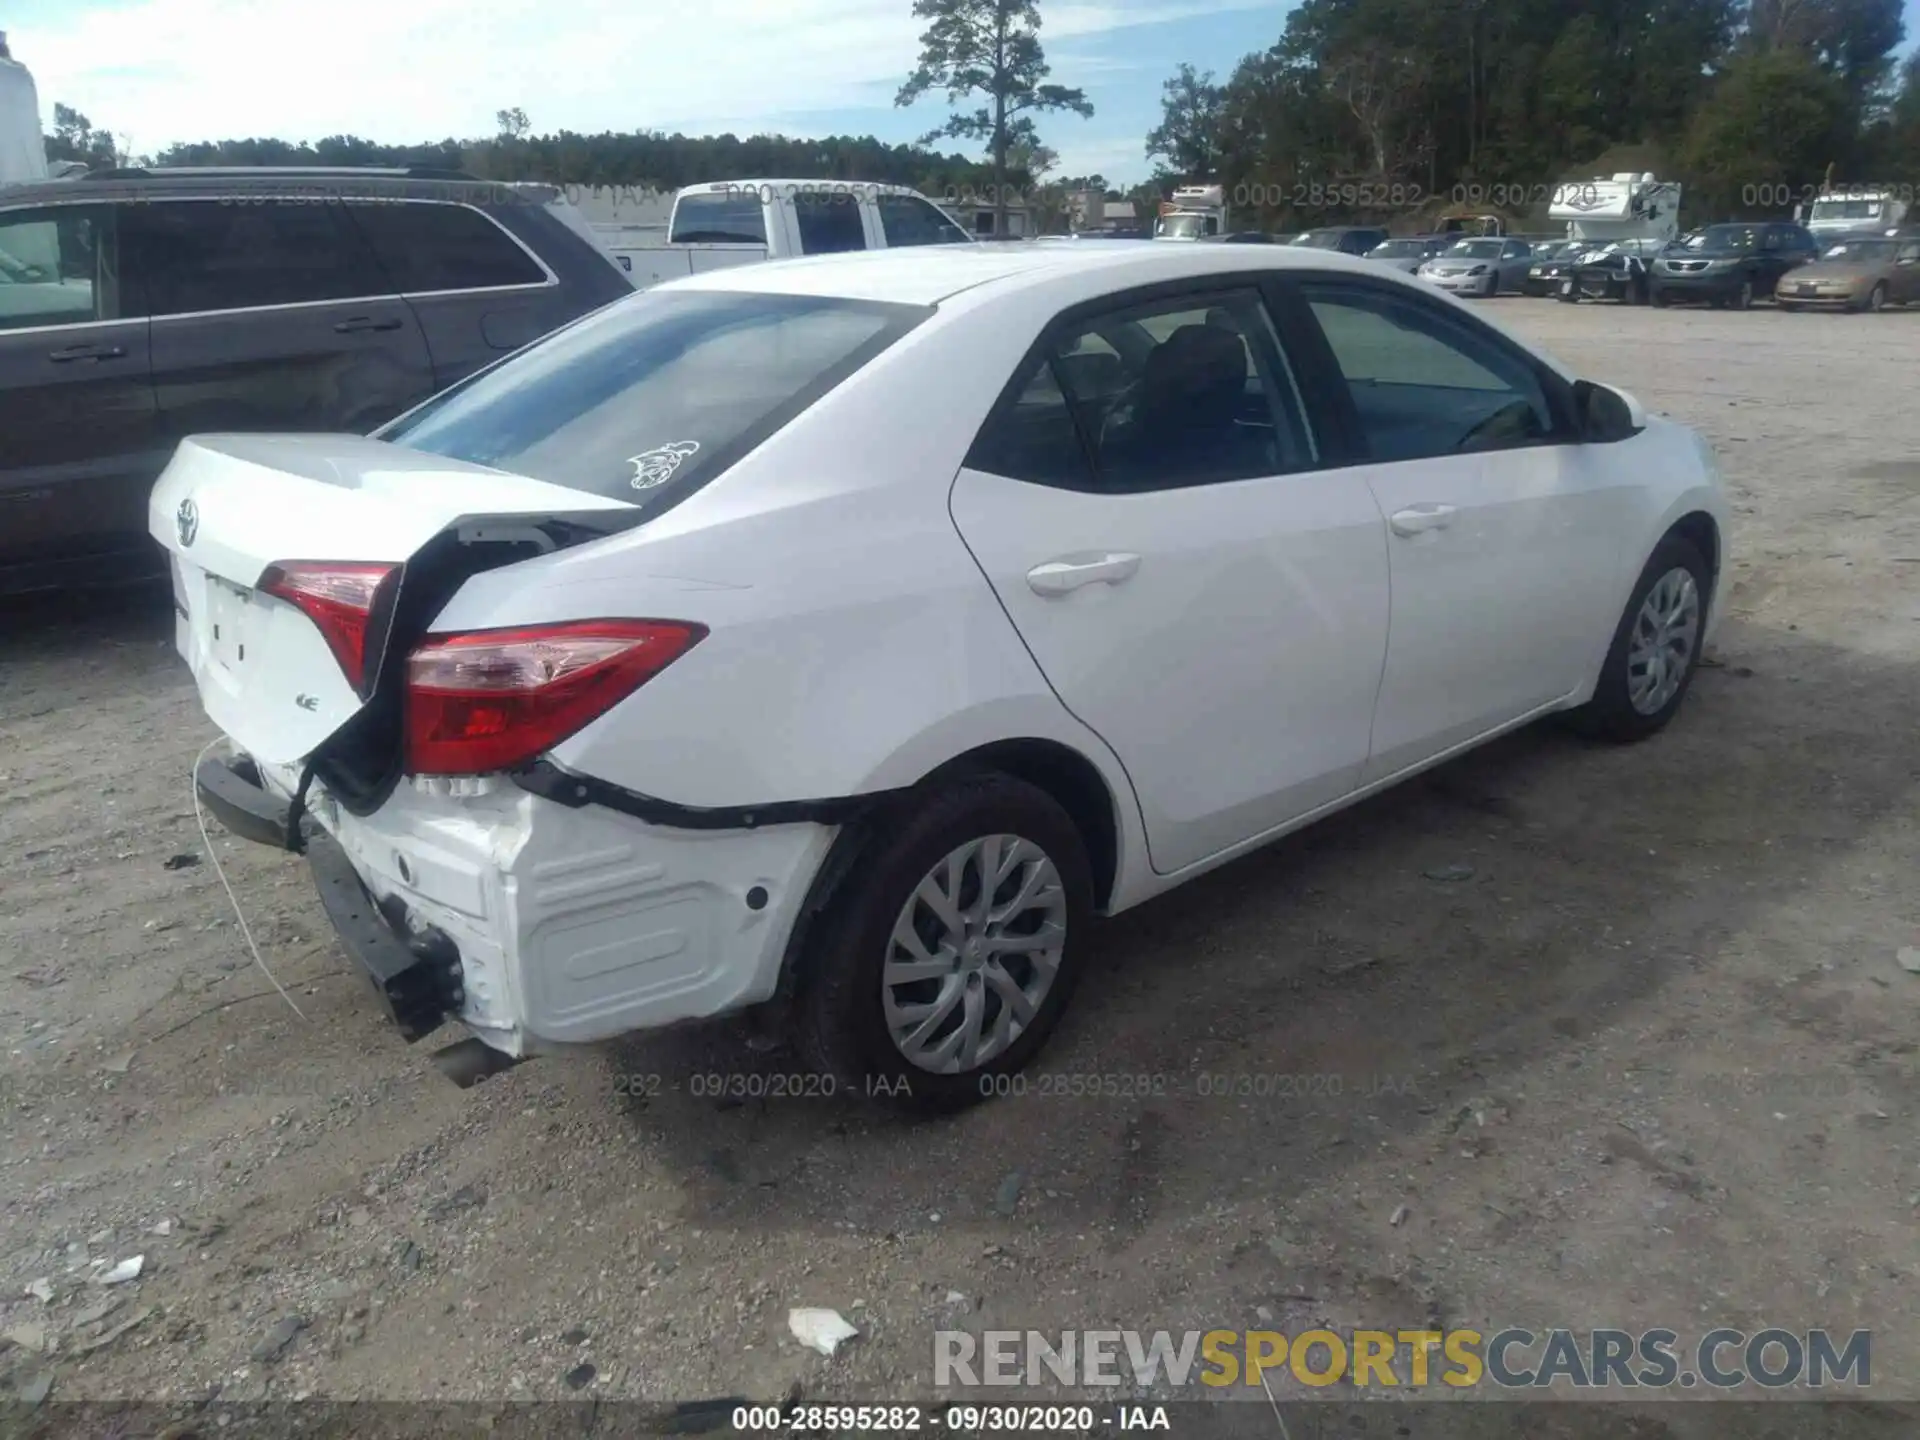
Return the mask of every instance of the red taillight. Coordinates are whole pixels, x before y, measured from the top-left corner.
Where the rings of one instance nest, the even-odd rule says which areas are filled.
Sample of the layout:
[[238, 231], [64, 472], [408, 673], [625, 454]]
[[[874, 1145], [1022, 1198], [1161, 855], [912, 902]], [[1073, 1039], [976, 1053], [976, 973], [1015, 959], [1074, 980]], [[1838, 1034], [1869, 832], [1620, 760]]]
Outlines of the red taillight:
[[371, 620], [384, 584], [399, 572], [394, 564], [339, 562], [281, 562], [268, 569], [258, 587], [295, 605], [315, 623], [355, 692], [362, 692], [367, 660], [366, 650]]
[[686, 623], [630, 620], [597, 620], [429, 637], [409, 658], [406, 709], [407, 771], [416, 774], [474, 774], [515, 768], [586, 726], [676, 659], [706, 634], [705, 627]]

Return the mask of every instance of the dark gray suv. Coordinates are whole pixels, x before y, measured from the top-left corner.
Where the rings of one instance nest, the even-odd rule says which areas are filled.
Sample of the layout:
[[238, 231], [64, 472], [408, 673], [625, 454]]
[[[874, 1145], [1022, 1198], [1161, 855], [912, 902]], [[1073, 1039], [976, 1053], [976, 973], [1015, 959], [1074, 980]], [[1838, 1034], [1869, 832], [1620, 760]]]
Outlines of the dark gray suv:
[[574, 210], [550, 187], [497, 185], [444, 171], [207, 169], [106, 172], [0, 190], [0, 593], [161, 574], [162, 554], [146, 536], [145, 500], [181, 437], [211, 431], [368, 431], [514, 349], [633, 291], [631, 283]]

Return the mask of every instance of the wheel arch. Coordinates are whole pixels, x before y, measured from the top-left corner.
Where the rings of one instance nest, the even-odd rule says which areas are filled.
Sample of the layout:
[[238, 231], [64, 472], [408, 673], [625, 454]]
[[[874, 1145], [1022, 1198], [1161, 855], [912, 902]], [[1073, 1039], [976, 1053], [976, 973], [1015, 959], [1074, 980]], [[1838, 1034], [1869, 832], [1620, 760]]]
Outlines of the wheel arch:
[[1711, 590], [1707, 602], [1712, 605], [1717, 594], [1721, 570], [1721, 538], [1719, 525], [1713, 516], [1703, 510], [1695, 509], [1681, 516], [1670, 525], [1660, 538], [1676, 537], [1684, 539], [1696, 547], [1708, 563]]
[[809, 970], [822, 920], [887, 825], [918, 797], [946, 779], [987, 770], [1012, 776], [1040, 788], [1062, 806], [1085, 843], [1094, 885], [1094, 909], [1104, 912], [1119, 889], [1121, 851], [1126, 826], [1120, 806], [1131, 802], [1131, 796], [1117, 794], [1092, 759], [1059, 740], [1027, 736], [990, 741], [940, 762], [908, 787], [885, 792], [841, 828], [811, 883], [787, 938], [774, 1005], [790, 1004], [809, 981]]

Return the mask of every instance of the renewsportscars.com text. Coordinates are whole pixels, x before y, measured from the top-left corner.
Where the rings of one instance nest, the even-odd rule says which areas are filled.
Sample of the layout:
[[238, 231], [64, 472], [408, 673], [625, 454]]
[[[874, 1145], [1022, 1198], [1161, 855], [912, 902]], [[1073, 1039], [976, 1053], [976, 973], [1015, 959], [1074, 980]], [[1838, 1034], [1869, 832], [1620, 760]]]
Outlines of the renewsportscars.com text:
[[1475, 1330], [1309, 1330], [1290, 1335], [1273, 1330], [1151, 1331], [937, 1331], [934, 1338], [934, 1380], [939, 1386], [1119, 1385], [1262, 1386], [1270, 1375], [1310, 1386], [1398, 1387], [1613, 1388], [1869, 1387], [1871, 1383], [1871, 1331], [1714, 1328], [1689, 1341], [1672, 1329], [1531, 1330], [1515, 1327], [1488, 1334]]

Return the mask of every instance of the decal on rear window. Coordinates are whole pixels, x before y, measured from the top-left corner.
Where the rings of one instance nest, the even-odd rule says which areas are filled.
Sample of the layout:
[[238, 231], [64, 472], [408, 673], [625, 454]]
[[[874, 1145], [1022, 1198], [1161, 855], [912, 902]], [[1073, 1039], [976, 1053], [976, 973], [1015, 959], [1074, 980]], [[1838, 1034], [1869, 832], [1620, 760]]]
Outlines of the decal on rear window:
[[640, 490], [652, 489], [667, 482], [684, 461], [700, 449], [699, 442], [690, 440], [670, 443], [629, 458], [628, 462], [636, 468], [630, 483], [633, 489]]

